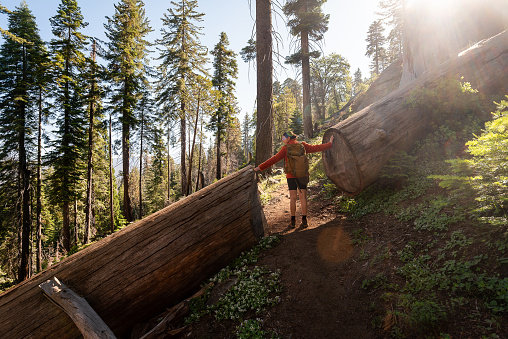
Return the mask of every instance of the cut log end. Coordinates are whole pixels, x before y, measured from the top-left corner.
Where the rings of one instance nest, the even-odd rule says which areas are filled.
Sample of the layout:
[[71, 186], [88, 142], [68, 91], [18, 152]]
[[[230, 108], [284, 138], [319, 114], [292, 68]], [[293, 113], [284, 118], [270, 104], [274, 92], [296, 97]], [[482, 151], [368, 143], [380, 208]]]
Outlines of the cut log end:
[[323, 137], [323, 142], [330, 139], [332, 135], [334, 136], [333, 147], [330, 149], [323, 152], [323, 160], [325, 172], [330, 180], [345, 193], [349, 195], [355, 195], [361, 192], [363, 188], [362, 180], [355, 155], [347, 141], [341, 133], [337, 130], [332, 128], [326, 131]]

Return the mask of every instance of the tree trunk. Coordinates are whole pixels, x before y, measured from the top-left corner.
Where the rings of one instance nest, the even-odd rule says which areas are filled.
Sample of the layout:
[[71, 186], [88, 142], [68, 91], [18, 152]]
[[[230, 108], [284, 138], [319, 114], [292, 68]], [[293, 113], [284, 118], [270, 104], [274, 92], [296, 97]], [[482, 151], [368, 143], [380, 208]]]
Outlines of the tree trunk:
[[273, 125], [272, 102], [273, 84], [272, 86], [273, 74], [272, 51], [272, 33], [271, 0], [256, 0], [256, 41], [257, 75], [257, 115], [256, 138], [256, 165], [260, 164], [272, 156], [273, 141], [272, 137]]
[[[94, 129], [95, 107], [95, 102], [93, 101], [95, 97], [95, 81], [92, 85], [91, 94], [91, 101], [89, 107], [89, 119], [88, 142], [87, 171], [87, 189], [86, 193], [85, 214], [85, 223], [84, 238], [83, 243], [88, 244], [90, 240], [90, 236], [91, 226], [93, 219], [92, 197], [93, 183], [93, 152], [94, 142], [93, 137]], [[95, 43], [94, 46], [95, 49]]]
[[[63, 240], [63, 244], [65, 251], [69, 252], [71, 247], [70, 232], [70, 216], [69, 201], [64, 201], [62, 207], [62, 216]], [[64, 179], [64, 185], [69, 184], [66, 184]]]
[[187, 298], [200, 289], [202, 283], [245, 251], [251, 248], [263, 236], [266, 223], [258, 193], [256, 178], [251, 165], [129, 226], [69, 257], [25, 282], [0, 294], [0, 338], [79, 338], [81, 334], [68, 316], [59, 308], [45, 298], [37, 286], [56, 276], [87, 301], [117, 337], [126, 337], [134, 324], [145, 321], [162, 312], [167, 308]]
[[[26, 105], [24, 100], [21, 100], [19, 107], [19, 129], [18, 136], [19, 168], [19, 174], [21, 181], [21, 186], [22, 210], [21, 208], [22, 222], [21, 251], [21, 261], [18, 273], [18, 280], [22, 281], [28, 278], [30, 274], [29, 266], [30, 254], [30, 236], [31, 232], [30, 207], [30, 175], [27, 163], [27, 157], [25, 145], [26, 115]], [[23, 99], [27, 98], [26, 87], [27, 82], [26, 75], [27, 71], [26, 66], [26, 54], [23, 50], [23, 95]]]
[[192, 165], [193, 161], [195, 144], [197, 132], [198, 120], [199, 116], [200, 102], [201, 90], [199, 90], [197, 104], [196, 114], [196, 118], [194, 128], [194, 132], [192, 144], [190, 151], [189, 170], [187, 181], [187, 188], [186, 195], [189, 195], [191, 190], [191, 183]]
[[181, 147], [181, 157], [180, 162], [181, 162], [180, 166], [181, 174], [181, 192], [182, 196], [185, 196], [187, 190], [186, 187], [187, 179], [186, 172], [187, 174], [186, 165], [186, 128], [185, 109], [185, 105], [182, 101], [181, 108], [182, 106], [182, 116], [180, 120]]
[[440, 79], [449, 77], [468, 82], [481, 93], [487, 96], [488, 100], [501, 99], [508, 93], [508, 30], [481, 43], [463, 52], [458, 56], [448, 61], [388, 95], [326, 131], [323, 137], [325, 142], [334, 134], [334, 147], [324, 152], [323, 160], [326, 174], [343, 192], [353, 195], [357, 194], [376, 181], [381, 170], [395, 153], [402, 151], [409, 151], [418, 140], [428, 132], [432, 114], [430, 110], [411, 109], [405, 102], [413, 90], [426, 88], [432, 90]]
[[170, 147], [170, 131], [169, 122], [168, 125], [168, 133], [167, 138], [168, 136], [167, 147], [167, 204], [165, 205], [169, 205], [171, 202], [171, 176]]
[[74, 244], [76, 247], [79, 243], [79, 232], [78, 217], [78, 213], [77, 200], [74, 200], [74, 240]]
[[302, 78], [303, 100], [303, 105], [304, 109], [303, 113], [304, 131], [305, 137], [309, 139], [313, 137], [312, 112], [311, 107], [310, 84], [310, 68], [309, 45], [309, 39], [307, 30], [302, 30], [301, 35], [301, 42], [302, 64]]
[[37, 240], [36, 269], [39, 273], [42, 269], [42, 196], [42, 176], [41, 172], [42, 162], [42, 115], [43, 111], [42, 106], [42, 88], [39, 88], [38, 127], [37, 159], [37, 171], [36, 204], [36, 223]]
[[[129, 158], [130, 160], [130, 127], [128, 123], [122, 122], [122, 150], [123, 148], [122, 157], [123, 173], [124, 195], [123, 203], [124, 205], [124, 216], [128, 222], [132, 222], [134, 219], [132, 212], [131, 200], [129, 195], [130, 177]], [[124, 121], [127, 117], [124, 116]]]
[[141, 122], [140, 137], [140, 165], [139, 170], [140, 174], [139, 183], [139, 218], [141, 219], [143, 218], [142, 199], [142, 192], [143, 166], [143, 148], [144, 126], [144, 108], [142, 108], [141, 115], [141, 119], [140, 124]]
[[221, 170], [222, 172], [221, 165], [221, 139], [219, 134], [220, 132], [219, 130], [218, 133], [216, 140], [216, 179], [219, 180], [221, 179], [222, 175]]
[[[200, 131], [201, 129], [200, 138], [200, 145], [199, 152], [198, 165], [196, 183], [196, 193], [199, 189], [199, 184], [201, 176], [200, 175], [201, 171], [201, 167], [202, 149], [202, 136], [203, 122], [201, 118], [201, 126]], [[204, 183], [202, 181], [202, 187], [204, 187]]]
[[112, 148], [112, 119], [111, 114], [110, 112], [109, 119], [109, 138], [108, 142], [109, 164], [109, 199], [110, 225], [110, 229], [111, 233], [114, 233], [115, 226], [114, 223], [114, 207], [113, 184], [113, 171]]

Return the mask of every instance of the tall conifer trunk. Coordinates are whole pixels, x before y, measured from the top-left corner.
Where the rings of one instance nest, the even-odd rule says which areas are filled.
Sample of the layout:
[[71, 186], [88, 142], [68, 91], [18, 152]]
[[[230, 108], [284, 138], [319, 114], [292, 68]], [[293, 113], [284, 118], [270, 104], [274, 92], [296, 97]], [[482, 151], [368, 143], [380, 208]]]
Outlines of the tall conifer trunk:
[[[30, 174], [28, 170], [25, 143], [26, 113], [26, 105], [25, 100], [20, 100], [19, 113], [18, 117], [20, 126], [18, 135], [19, 155], [19, 173], [21, 181], [21, 187], [22, 207], [21, 211], [22, 219], [21, 254], [21, 262], [18, 273], [18, 280], [23, 281], [29, 277], [30, 241], [31, 226], [30, 221]], [[26, 50], [24, 45], [23, 48], [23, 80], [22, 91], [21, 96], [26, 99], [27, 93], [26, 83], [27, 85]]]
[[142, 107], [141, 115], [141, 119], [140, 124], [141, 122], [140, 137], [140, 153], [139, 176], [140, 176], [139, 181], [139, 218], [142, 219], [143, 217], [142, 199], [142, 195], [143, 163], [143, 148], [144, 126], [144, 107]]
[[303, 30], [301, 33], [301, 42], [302, 64], [302, 79], [303, 101], [304, 130], [304, 133], [307, 138], [312, 138], [313, 134], [312, 117], [311, 103], [310, 86], [310, 75], [309, 40], [309, 35], [307, 30]]
[[96, 108], [95, 104], [96, 94], [95, 70], [96, 52], [96, 43], [94, 39], [92, 54], [92, 84], [90, 92], [89, 117], [88, 140], [87, 187], [87, 193], [85, 209], [85, 217], [84, 244], [88, 244], [90, 239], [90, 233], [93, 221], [92, 195], [93, 187], [93, 152], [94, 142], [93, 138], [95, 113]]
[[171, 202], [171, 172], [170, 153], [170, 131], [169, 124], [168, 122], [167, 147], [167, 204], [168, 206]]
[[36, 267], [37, 272], [42, 270], [42, 196], [42, 176], [41, 172], [42, 160], [42, 115], [43, 111], [42, 106], [42, 88], [39, 88], [38, 127], [37, 155], [37, 172], [36, 205], [36, 217], [37, 221], [36, 229], [37, 244]]
[[[64, 248], [68, 253], [71, 247], [70, 236], [70, 219], [69, 210], [70, 196], [69, 192], [70, 188], [69, 178], [67, 169], [64, 169], [62, 186], [63, 190], [62, 222], [63, 228], [63, 242]], [[70, 127], [70, 86], [69, 79], [65, 79], [64, 98], [64, 132], [62, 136], [62, 149], [66, 152], [70, 147], [69, 143]], [[68, 76], [70, 75], [70, 58], [69, 51], [67, 51], [65, 62], [65, 69], [64, 74]], [[70, 45], [71, 30], [68, 27], [68, 38], [67, 45]]]
[[122, 133], [122, 151], [124, 196], [123, 202], [124, 206], [124, 216], [128, 222], [132, 222], [134, 219], [132, 213], [132, 208], [131, 201], [129, 193], [130, 183], [130, 168], [129, 164], [130, 156], [130, 124], [131, 118], [129, 108], [125, 106], [127, 106], [126, 99], [129, 94], [128, 89], [129, 79], [126, 79], [124, 83], [124, 106], [123, 110]]
[[186, 177], [187, 170], [186, 169], [186, 129], [185, 108], [185, 104], [182, 99], [181, 108], [181, 112], [182, 116], [180, 119], [180, 125], [181, 147], [181, 156], [180, 160], [181, 162], [180, 166], [181, 172], [181, 195], [185, 195], [187, 190], [186, 185], [187, 184]]
[[113, 171], [112, 148], [112, 119], [111, 114], [110, 112], [109, 119], [109, 138], [108, 143], [109, 165], [109, 192], [110, 226], [110, 232], [113, 233], [115, 228], [114, 221], [114, 212], [113, 185]]
[[273, 90], [272, 86], [273, 76], [272, 49], [272, 33], [271, 0], [256, 0], [256, 41], [257, 75], [257, 115], [256, 138], [256, 165], [260, 164], [271, 157], [273, 144], [272, 133], [273, 127], [272, 104], [272, 96]]

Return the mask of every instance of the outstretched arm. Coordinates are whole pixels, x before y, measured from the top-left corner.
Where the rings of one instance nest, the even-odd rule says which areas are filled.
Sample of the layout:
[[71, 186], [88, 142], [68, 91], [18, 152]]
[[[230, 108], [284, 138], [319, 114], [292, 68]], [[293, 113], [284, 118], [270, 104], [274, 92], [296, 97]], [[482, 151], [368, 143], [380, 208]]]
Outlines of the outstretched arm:
[[304, 146], [307, 153], [313, 153], [323, 151], [331, 148], [333, 144], [334, 135], [333, 137], [333, 134], [330, 138], [328, 143], [324, 143], [319, 145], [311, 145], [304, 142], [302, 143]]
[[262, 171], [273, 165], [284, 158], [286, 155], [286, 147], [282, 147], [277, 154], [276, 154], [264, 162], [259, 165], [258, 167], [254, 168], [254, 171]]

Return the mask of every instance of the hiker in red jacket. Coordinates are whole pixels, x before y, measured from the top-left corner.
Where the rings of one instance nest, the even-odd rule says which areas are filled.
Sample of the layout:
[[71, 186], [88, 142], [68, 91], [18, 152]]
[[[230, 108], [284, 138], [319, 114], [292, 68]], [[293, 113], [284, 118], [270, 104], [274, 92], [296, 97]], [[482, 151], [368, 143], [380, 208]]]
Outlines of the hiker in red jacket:
[[[282, 141], [285, 145], [279, 151], [279, 152], [255, 168], [254, 171], [261, 171], [266, 169], [283, 159], [285, 163], [284, 169], [285, 169], [290, 196], [290, 207], [291, 221], [290, 228], [294, 228], [296, 225], [296, 208], [297, 192], [300, 199], [302, 218], [301, 228], [305, 228], [308, 226], [307, 219], [307, 202], [306, 191], [309, 180], [308, 167], [304, 176], [296, 177], [288, 168], [288, 147], [295, 147], [293, 145], [298, 143], [294, 134], [283, 133]], [[305, 151], [303, 154], [308, 153], [312, 153], [326, 150], [332, 148], [333, 134], [328, 142], [320, 145], [311, 145], [304, 142], [301, 143]]]

